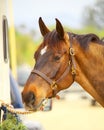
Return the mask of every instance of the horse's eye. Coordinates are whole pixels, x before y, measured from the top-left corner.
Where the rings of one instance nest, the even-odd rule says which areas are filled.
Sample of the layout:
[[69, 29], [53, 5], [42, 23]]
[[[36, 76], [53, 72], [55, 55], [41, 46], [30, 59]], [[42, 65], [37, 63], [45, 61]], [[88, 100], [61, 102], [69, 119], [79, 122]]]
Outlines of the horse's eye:
[[60, 60], [60, 56], [55, 56], [54, 59], [56, 61]]

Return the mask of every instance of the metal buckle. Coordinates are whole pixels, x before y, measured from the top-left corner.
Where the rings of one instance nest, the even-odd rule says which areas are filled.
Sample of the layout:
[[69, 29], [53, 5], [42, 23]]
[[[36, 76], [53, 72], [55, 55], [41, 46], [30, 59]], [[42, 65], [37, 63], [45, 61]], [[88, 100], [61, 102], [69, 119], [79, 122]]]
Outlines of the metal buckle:
[[74, 49], [72, 48], [70, 48], [70, 55], [73, 56], [75, 55]]
[[57, 87], [56, 81], [53, 81], [51, 85], [52, 90], [55, 90]]
[[76, 75], [76, 70], [72, 65], [72, 72], [71, 70], [72, 75]]

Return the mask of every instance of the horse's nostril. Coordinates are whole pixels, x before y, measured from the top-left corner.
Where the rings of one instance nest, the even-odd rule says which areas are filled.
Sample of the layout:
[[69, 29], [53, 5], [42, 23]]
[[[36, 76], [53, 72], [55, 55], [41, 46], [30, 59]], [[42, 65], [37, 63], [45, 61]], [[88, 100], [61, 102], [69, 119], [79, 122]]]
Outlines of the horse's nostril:
[[29, 101], [32, 103], [34, 103], [35, 99], [35, 96], [33, 92], [30, 92], [29, 95]]
[[25, 94], [22, 94], [23, 102], [27, 104], [34, 104], [35, 100], [35, 96], [33, 92], [29, 92]]

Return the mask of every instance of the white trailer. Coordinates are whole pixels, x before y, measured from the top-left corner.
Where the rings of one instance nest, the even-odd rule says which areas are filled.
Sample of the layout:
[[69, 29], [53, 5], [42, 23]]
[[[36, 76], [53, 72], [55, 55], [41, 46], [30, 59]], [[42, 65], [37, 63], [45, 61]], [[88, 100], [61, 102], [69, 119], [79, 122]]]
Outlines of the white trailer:
[[8, 50], [8, 24], [7, 9], [7, 0], [0, 0], [0, 100], [4, 100], [5, 102], [10, 103], [10, 87], [9, 72], [9, 65]]

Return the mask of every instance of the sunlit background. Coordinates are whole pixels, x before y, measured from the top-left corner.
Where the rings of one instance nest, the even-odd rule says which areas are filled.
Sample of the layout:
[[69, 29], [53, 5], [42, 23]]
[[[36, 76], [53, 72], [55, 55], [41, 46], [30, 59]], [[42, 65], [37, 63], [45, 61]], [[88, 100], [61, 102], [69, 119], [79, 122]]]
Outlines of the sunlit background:
[[36, 0], [38, 1], [32, 0], [26, 0], [28, 1], [22, 0], [13, 0], [13, 8], [14, 22], [16, 34], [16, 42], [18, 51], [17, 52], [17, 61], [18, 65], [22, 64], [24, 62], [29, 63], [27, 64], [33, 65], [33, 61], [32, 59], [34, 50], [33, 47], [40, 43], [41, 37], [38, 25], [38, 21], [39, 17], [42, 17], [47, 26], [51, 29], [54, 29], [55, 23], [55, 18], [58, 18], [62, 23], [69, 31], [73, 31], [75, 33], [86, 33], [93, 32], [100, 36], [101, 37], [103, 37], [104, 20], [103, 11], [104, 13], [104, 8], [103, 6], [104, 2], [101, 0], [86, 0], [88, 1], [80, 0], [53, 0], [51, 1], [47, 0], [41, 1], [43, 0]]
[[93, 7], [95, 2], [95, 0], [89, 0], [85, 1], [81, 0], [62, 0], [52, 0], [54, 1], [44, 0], [45, 1], [39, 0], [36, 1], [32, 0], [26, 0], [28, 1], [22, 0], [13, 0], [14, 15], [15, 21], [15, 25], [18, 25], [16, 26], [23, 24], [30, 28], [38, 29], [38, 19], [40, 16], [43, 17], [48, 25], [54, 25], [54, 20], [55, 18], [59, 18], [63, 23], [64, 24], [67, 26], [75, 28], [79, 28], [82, 27], [82, 23], [84, 19], [82, 18], [85, 18], [81, 16], [85, 16], [87, 7]]
[[[68, 31], [80, 34], [90, 33], [94, 33], [98, 35], [101, 39], [104, 35], [104, 1], [102, 0], [51, 0], [53, 1], [47, 0], [13, 0], [13, 15], [15, 31], [16, 47], [17, 74], [17, 79], [20, 86], [23, 86], [31, 70], [35, 63], [34, 59], [34, 55], [35, 51], [42, 40], [42, 38], [38, 25], [38, 21], [39, 17], [42, 17], [44, 21], [50, 30], [54, 29], [55, 27], [55, 18], [58, 18], [61, 22], [67, 31]], [[55, 98], [52, 102], [52, 110], [48, 112], [38, 112], [32, 115], [27, 116], [27, 120], [38, 121], [42, 125], [45, 130], [104, 130], [104, 111], [102, 107], [93, 100], [93, 98], [88, 95], [80, 86], [75, 83], [72, 88], [69, 89], [60, 93], [61, 97], [61, 98], [58, 102]], [[96, 106], [91, 106], [94, 105]]]

